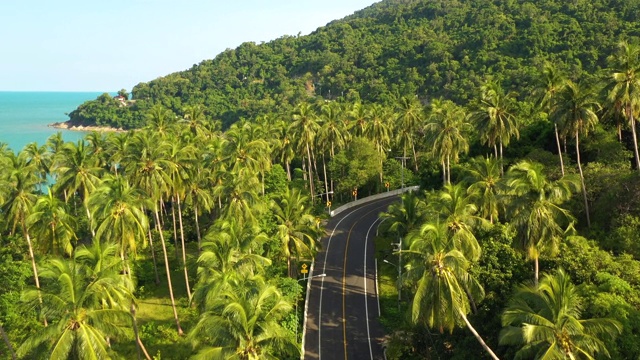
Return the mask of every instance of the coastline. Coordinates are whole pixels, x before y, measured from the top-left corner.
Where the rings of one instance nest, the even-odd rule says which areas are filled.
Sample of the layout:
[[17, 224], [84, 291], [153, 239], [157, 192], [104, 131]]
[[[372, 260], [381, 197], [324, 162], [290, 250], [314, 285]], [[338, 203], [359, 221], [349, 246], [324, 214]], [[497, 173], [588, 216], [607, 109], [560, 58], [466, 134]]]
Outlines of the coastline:
[[58, 122], [46, 125], [49, 127], [66, 130], [84, 132], [90, 132], [94, 131], [101, 132], [125, 132], [127, 131], [121, 128], [116, 128], [104, 126], [94, 126], [72, 125], [69, 120], [65, 122]]

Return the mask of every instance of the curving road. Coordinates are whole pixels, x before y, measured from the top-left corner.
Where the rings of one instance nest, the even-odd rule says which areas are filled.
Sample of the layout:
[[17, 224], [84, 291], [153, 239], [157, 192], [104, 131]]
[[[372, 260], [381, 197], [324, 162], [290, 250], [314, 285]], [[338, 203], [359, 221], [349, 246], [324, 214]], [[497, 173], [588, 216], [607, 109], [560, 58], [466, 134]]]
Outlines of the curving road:
[[384, 333], [378, 321], [379, 310], [375, 287], [374, 238], [379, 222], [378, 215], [387, 209], [388, 205], [398, 200], [395, 196], [370, 202], [348, 210], [331, 219], [326, 226], [328, 234], [322, 241], [322, 249], [316, 257], [314, 274], [326, 274], [326, 277], [311, 278], [304, 342], [304, 359], [327, 359], [332, 360], [345, 359], [384, 359], [381, 343]]

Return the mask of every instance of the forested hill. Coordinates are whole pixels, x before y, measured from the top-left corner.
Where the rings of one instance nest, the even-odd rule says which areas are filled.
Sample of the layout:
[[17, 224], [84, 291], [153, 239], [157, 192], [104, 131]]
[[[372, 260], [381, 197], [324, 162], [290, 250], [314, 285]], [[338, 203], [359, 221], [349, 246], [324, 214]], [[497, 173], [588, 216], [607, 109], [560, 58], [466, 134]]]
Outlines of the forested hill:
[[180, 117], [189, 105], [203, 104], [209, 118], [222, 120], [227, 125], [241, 118], [250, 118], [264, 113], [285, 111], [294, 104], [318, 96], [327, 99], [360, 97], [364, 102], [387, 101], [398, 95], [416, 94], [422, 99], [445, 97], [461, 103], [477, 95], [477, 89], [488, 75], [500, 80], [503, 87], [526, 96], [544, 61], [552, 61], [575, 77], [596, 76], [619, 40], [640, 35], [640, 0], [384, 0], [341, 20], [336, 20], [306, 36], [286, 36], [264, 44], [245, 43], [188, 69], [136, 85], [131, 92], [135, 102], [121, 102], [105, 97], [83, 104], [69, 115], [73, 123], [108, 125], [127, 128], [138, 127], [144, 123], [146, 111], [157, 102], [171, 109]]

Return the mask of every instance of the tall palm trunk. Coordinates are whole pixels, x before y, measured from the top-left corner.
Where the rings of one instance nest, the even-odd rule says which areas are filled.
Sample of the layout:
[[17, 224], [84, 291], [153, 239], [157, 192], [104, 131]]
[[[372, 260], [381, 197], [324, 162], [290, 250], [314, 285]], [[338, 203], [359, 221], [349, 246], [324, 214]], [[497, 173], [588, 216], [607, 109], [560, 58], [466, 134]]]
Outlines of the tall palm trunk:
[[500, 165], [501, 175], [504, 176], [504, 169], [503, 152], [503, 144], [501, 138], [499, 141], [500, 160]]
[[329, 186], [327, 178], [326, 163], [325, 156], [323, 153], [322, 158], [323, 166], [324, 180], [325, 190], [325, 194], [327, 197], [328, 200], [329, 192]]
[[[149, 241], [150, 249], [152, 256], [153, 265], [155, 278], [155, 284], [158, 285], [160, 284], [159, 276], [157, 268], [157, 262], [155, 254], [155, 248], [153, 242], [153, 237], [151, 233], [151, 227], [148, 227], [148, 237]], [[145, 211], [144, 207], [141, 207], [143, 214]]]
[[138, 359], [142, 358], [140, 357], [141, 350], [144, 354], [147, 360], [151, 360], [151, 358], [146, 349], [140, 338], [139, 333], [136, 316], [136, 311], [134, 303], [132, 302], [130, 306], [130, 312], [132, 316], [132, 320], [135, 338], [136, 338], [136, 346], [138, 350]]
[[[27, 241], [29, 253], [31, 260], [35, 283], [38, 291], [38, 295], [40, 306], [43, 303], [42, 298], [40, 291], [40, 286], [38, 273], [32, 244], [31, 239], [26, 226], [24, 216], [21, 220], [22, 229], [24, 234]], [[45, 315], [43, 322], [46, 328], [47, 324], [48, 326], [47, 320]]]
[[18, 359], [17, 358], [16, 354], [10, 341], [9, 340], [9, 339], [1, 324], [0, 325], [0, 334], [6, 344], [7, 348], [8, 348], [11, 355], [11, 359], [14, 360]]
[[576, 132], [576, 145], [577, 161], [580, 175], [583, 195], [585, 208], [586, 218], [588, 227], [590, 227], [590, 219], [588, 202], [587, 197], [587, 193], [584, 178], [580, 157], [579, 142], [579, 134], [577, 130]]
[[198, 245], [198, 254], [200, 254], [201, 248], [201, 236], [199, 224], [198, 215], [198, 208], [197, 203], [194, 203], [194, 216], [195, 220], [196, 230]]
[[160, 219], [158, 207], [157, 202], [154, 206], [154, 212], [156, 223], [156, 228], [160, 235], [161, 242], [162, 246], [164, 259], [170, 297], [172, 305], [173, 312], [177, 327], [179, 336], [180, 335], [181, 337], [184, 333], [180, 325], [174, 296], [173, 291], [170, 269], [166, 248], [164, 237], [160, 225]]
[[563, 159], [562, 155], [562, 151], [560, 143], [559, 135], [558, 131], [557, 124], [558, 123], [554, 122], [554, 128], [556, 141], [558, 152], [561, 168], [561, 173], [563, 177], [565, 175]]
[[640, 156], [638, 150], [638, 145], [637, 138], [635, 121], [632, 110], [630, 106], [627, 106], [627, 110], [629, 115], [629, 120], [632, 130], [634, 147], [634, 151], [636, 163], [637, 170], [640, 171]]
[[539, 256], [536, 256], [534, 259], [534, 283], [537, 288], [539, 281]]
[[499, 359], [491, 349], [484, 341], [480, 336], [475, 329], [468, 320], [464, 313], [463, 312], [459, 310], [459, 314], [463, 319], [468, 328], [473, 334], [481, 345], [490, 356], [495, 360], [499, 360]]
[[92, 234], [92, 238], [95, 237], [95, 230], [92, 225], [92, 220], [90, 211], [87, 204], [85, 202], [84, 206], [85, 208], [88, 221], [91, 234]]
[[288, 181], [291, 181], [292, 179], [291, 174], [290, 163], [287, 161], [285, 161], [285, 165], [287, 173], [287, 177]]
[[443, 184], [444, 185], [446, 185], [446, 178], [447, 180], [446, 169], [445, 161], [443, 158], [442, 162]]
[[309, 186], [311, 197], [312, 202], [313, 204], [315, 192], [314, 191], [313, 182], [311, 153], [310, 148], [308, 143], [307, 142], [306, 148], [307, 152], [308, 166]]
[[175, 213], [175, 207], [176, 203], [175, 201], [175, 197], [172, 197], [171, 201], [172, 209], [172, 214], [171, 212], [172, 218], [173, 232], [174, 244], [175, 258], [178, 259], [179, 257], [179, 252], [177, 227], [177, 223]]
[[183, 266], [185, 277], [185, 281], [188, 297], [190, 300], [192, 296], [189, 283], [189, 279], [187, 266], [186, 259], [186, 249], [185, 245], [183, 225], [181, 207], [180, 197], [176, 196], [178, 208], [178, 214], [180, 234], [181, 239], [182, 251], [182, 258]]
[[451, 162], [449, 157], [448, 156], [447, 163], [447, 169], [448, 167], [447, 174], [447, 184], [451, 184], [451, 171], [450, 166]]

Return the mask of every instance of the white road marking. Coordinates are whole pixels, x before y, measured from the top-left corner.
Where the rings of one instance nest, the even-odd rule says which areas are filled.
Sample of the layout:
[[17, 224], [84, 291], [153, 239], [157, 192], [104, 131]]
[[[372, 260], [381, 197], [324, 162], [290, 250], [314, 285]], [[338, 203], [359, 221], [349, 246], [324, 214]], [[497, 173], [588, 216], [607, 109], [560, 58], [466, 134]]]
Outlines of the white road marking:
[[368, 307], [367, 290], [367, 253], [368, 241], [369, 235], [371, 230], [374, 226], [379, 220], [377, 217], [376, 219], [371, 225], [368, 230], [365, 238], [364, 255], [364, 293], [365, 305], [366, 323], [368, 342], [370, 354], [371, 359], [373, 360], [373, 356], [371, 340], [370, 332], [369, 317]]

